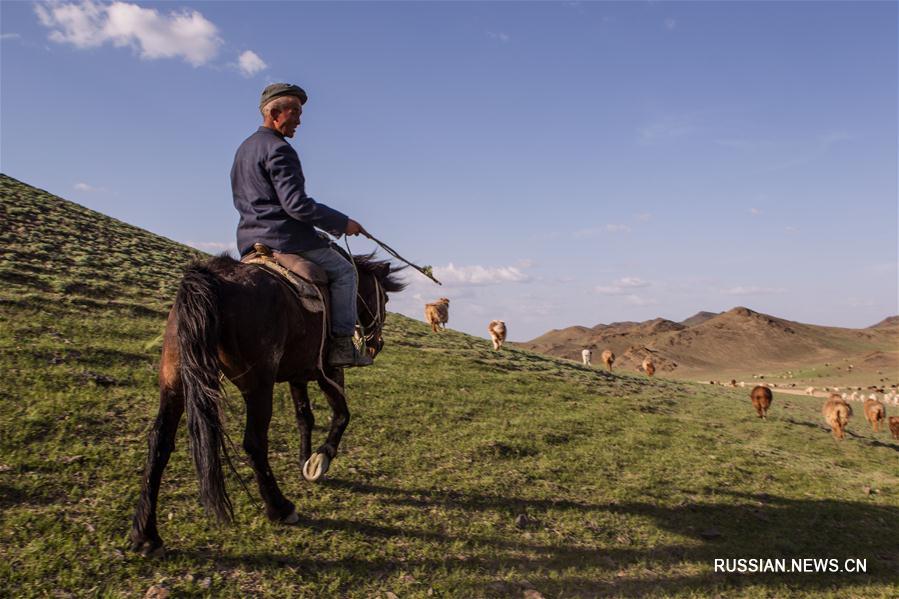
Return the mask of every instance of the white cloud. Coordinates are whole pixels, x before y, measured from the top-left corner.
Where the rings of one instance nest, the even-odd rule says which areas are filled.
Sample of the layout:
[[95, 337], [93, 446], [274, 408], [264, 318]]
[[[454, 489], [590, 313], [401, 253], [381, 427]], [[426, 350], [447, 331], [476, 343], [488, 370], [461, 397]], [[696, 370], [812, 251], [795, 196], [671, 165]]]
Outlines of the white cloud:
[[773, 142], [761, 140], [737, 139], [719, 139], [714, 142], [721, 146], [737, 150], [750, 151], [756, 151], [772, 147], [774, 146]]
[[487, 35], [493, 39], [496, 39], [504, 43], [508, 43], [511, 39], [509, 35], [503, 32], [495, 32], [487, 31]]
[[864, 267], [865, 270], [870, 272], [891, 274], [895, 275], [899, 269], [899, 262], [894, 261], [892, 262], [888, 262], [871, 264]]
[[677, 23], [676, 19], [672, 18], [666, 18], [664, 23], [667, 30], [673, 30], [677, 27]]
[[21, 38], [20, 34], [16, 33], [3, 33], [5, 34], [0, 34], [0, 40], [15, 39], [19, 39]]
[[236, 243], [232, 242], [212, 242], [190, 241], [184, 241], [185, 244], [200, 250], [210, 253], [216, 253], [227, 252], [236, 255], [238, 254]]
[[74, 184], [73, 188], [75, 191], [86, 192], [94, 192], [103, 191], [103, 188], [96, 187], [84, 182], [78, 182]]
[[652, 306], [660, 304], [657, 300], [651, 298], [647, 298], [631, 294], [626, 297], [627, 302], [632, 305], [639, 306]]
[[633, 289], [648, 287], [650, 283], [637, 277], [625, 277], [613, 282], [611, 285], [603, 286], [596, 286], [594, 289], [595, 292], [602, 295], [630, 295]]
[[662, 118], [648, 124], [639, 129], [638, 134], [639, 141], [644, 144], [653, 144], [668, 140], [684, 137], [692, 133], [695, 129], [692, 117], [684, 115], [675, 115]]
[[721, 289], [720, 293], [727, 295], [736, 295], [740, 296], [755, 295], [780, 294], [786, 291], [784, 288], [775, 288], [755, 286], [741, 286], [743, 285], [729, 288]]
[[601, 227], [596, 227], [578, 230], [573, 233], [573, 237], [576, 239], [592, 238], [605, 232], [614, 233], [624, 233], [632, 231], [629, 226], [622, 224], [607, 224]]
[[759, 208], [751, 207], [749, 211], [751, 215], [755, 216], [759, 216], [761, 214], [761, 210]]
[[641, 212], [636, 215], [636, 219], [641, 222], [646, 222], [652, 219], [653, 215], [650, 213], [643, 211], [645, 212]]
[[487, 267], [479, 265], [463, 266], [458, 267], [452, 263], [442, 267], [434, 267], [434, 276], [446, 285], [471, 286], [477, 286], [511, 282], [525, 282], [530, 280], [530, 276], [522, 272], [518, 266]]
[[166, 16], [153, 9], [143, 8], [136, 4], [121, 2], [102, 4], [85, 0], [80, 3], [53, 2], [35, 6], [35, 11], [42, 25], [52, 30], [49, 37], [54, 42], [71, 44], [78, 48], [98, 47], [108, 42], [117, 47], [132, 47], [143, 59], [181, 58], [194, 66], [204, 65], [214, 58], [223, 42], [218, 35], [218, 29], [199, 12], [191, 10], [173, 11]]
[[238, 68], [245, 76], [249, 77], [269, 67], [254, 51], [247, 50], [240, 55], [238, 62]]
[[853, 308], [864, 308], [871, 307], [875, 306], [875, 302], [870, 298], [860, 298], [851, 296], [846, 299], [846, 305]]

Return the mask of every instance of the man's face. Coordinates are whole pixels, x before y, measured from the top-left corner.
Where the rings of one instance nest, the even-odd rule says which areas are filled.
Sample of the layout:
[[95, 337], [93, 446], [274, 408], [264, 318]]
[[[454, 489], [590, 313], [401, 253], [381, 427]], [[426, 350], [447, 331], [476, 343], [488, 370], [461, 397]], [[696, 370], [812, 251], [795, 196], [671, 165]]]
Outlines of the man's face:
[[289, 96], [290, 103], [278, 113], [274, 120], [275, 127], [284, 137], [292, 138], [301, 121], [302, 105], [299, 98], [294, 96]]

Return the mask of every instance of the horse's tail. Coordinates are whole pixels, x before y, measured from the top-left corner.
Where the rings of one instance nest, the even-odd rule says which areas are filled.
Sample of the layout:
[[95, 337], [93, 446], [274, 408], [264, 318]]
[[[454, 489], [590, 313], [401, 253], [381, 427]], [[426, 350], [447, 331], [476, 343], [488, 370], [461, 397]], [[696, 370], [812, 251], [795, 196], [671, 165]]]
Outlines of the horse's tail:
[[222, 457], [227, 458], [226, 434], [223, 427], [221, 406], [223, 398], [219, 376], [218, 345], [220, 332], [219, 313], [219, 281], [215, 273], [202, 263], [195, 263], [186, 270], [175, 299], [174, 309], [177, 319], [177, 335], [180, 354], [180, 372], [184, 394], [191, 454], [199, 482], [201, 504], [220, 521], [230, 521], [233, 517], [233, 508], [226, 492], [222, 466]]

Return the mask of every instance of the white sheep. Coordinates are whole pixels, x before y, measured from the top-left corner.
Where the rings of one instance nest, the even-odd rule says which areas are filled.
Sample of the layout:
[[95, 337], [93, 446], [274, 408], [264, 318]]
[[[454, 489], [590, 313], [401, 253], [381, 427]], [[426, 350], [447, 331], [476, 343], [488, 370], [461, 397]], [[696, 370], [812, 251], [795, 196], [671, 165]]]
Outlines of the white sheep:
[[591, 365], [592, 354], [592, 350], [588, 349], [583, 349], [581, 354], [582, 356], [583, 365], [587, 366]]

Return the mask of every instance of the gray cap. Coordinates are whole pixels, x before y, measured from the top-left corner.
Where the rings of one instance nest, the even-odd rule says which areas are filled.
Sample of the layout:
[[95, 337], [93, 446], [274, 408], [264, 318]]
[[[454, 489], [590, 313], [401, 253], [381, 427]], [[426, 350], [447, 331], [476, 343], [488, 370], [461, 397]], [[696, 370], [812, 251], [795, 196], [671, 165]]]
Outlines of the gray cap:
[[261, 95], [259, 108], [261, 112], [266, 104], [278, 97], [288, 95], [296, 96], [300, 99], [301, 104], [305, 104], [308, 98], [306, 92], [300, 87], [296, 85], [287, 83], [274, 83], [265, 87]]

